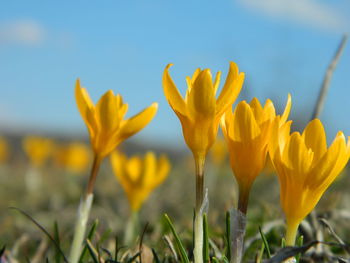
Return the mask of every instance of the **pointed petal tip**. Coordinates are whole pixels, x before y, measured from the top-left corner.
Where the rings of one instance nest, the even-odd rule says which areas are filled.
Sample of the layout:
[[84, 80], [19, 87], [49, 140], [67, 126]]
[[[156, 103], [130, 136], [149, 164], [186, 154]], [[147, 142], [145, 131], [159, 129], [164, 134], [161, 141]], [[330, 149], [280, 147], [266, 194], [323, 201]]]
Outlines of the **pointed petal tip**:
[[81, 88], [80, 79], [81, 78], [77, 78], [75, 84], [76, 89], [77, 88]]
[[230, 69], [236, 69], [238, 72], [238, 67], [236, 63], [232, 61], [229, 62], [230, 66]]
[[174, 65], [173, 63], [169, 63], [169, 65], [168, 63], [165, 69], [166, 70], [167, 70]]
[[158, 109], [159, 105], [157, 102], [154, 102], [149, 106], [155, 109], [156, 111]]

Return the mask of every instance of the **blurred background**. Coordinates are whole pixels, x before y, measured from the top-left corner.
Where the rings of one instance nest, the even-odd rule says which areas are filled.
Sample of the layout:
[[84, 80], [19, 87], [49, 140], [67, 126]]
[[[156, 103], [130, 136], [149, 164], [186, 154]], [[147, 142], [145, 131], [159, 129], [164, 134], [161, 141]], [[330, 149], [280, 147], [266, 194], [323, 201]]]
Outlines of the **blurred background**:
[[[128, 118], [154, 102], [159, 102], [159, 110], [153, 121], [142, 131], [121, 145], [121, 149], [129, 154], [140, 153], [150, 150], [168, 155], [173, 167], [167, 180], [152, 197], [143, 212], [148, 220], [159, 218], [164, 211], [190, 224], [194, 193], [193, 164], [182, 137], [181, 125], [165, 99], [161, 83], [162, 74], [166, 64], [173, 63], [171, 74], [179, 90], [184, 94], [186, 87], [185, 77], [191, 75], [197, 67], [210, 68], [213, 74], [222, 70], [222, 84], [225, 80], [230, 60], [234, 61], [246, 75], [245, 84], [238, 100], [249, 100], [256, 96], [261, 101], [271, 97], [279, 112], [284, 106], [289, 92], [292, 96], [292, 109], [290, 117], [294, 122], [294, 129], [303, 129], [311, 116], [325, 72], [340, 42], [342, 35], [350, 31], [350, 2], [346, 0], [331, 1], [313, 0], [160, 1], [68, 1], [50, 2], [34, 1], [2, 1], [0, 9], [0, 128], [1, 137], [0, 154], [3, 163], [0, 176], [0, 241], [14, 243], [24, 232], [37, 231], [8, 211], [7, 207], [13, 205], [29, 211], [46, 226], [59, 218], [68, 230], [75, 217], [75, 210], [87, 179], [91, 158], [86, 127], [77, 109], [74, 96], [74, 83], [78, 77], [95, 102], [109, 89], [121, 94], [129, 107]], [[350, 87], [350, 48], [346, 47], [334, 73], [321, 117], [326, 129], [329, 143], [339, 129], [350, 135], [349, 107]], [[97, 181], [96, 204], [93, 217], [100, 217], [114, 232], [122, 229], [121, 222], [111, 216], [127, 219], [128, 209], [123, 191], [113, 176], [109, 164], [105, 164]], [[214, 184], [212, 198], [213, 207], [212, 220], [221, 220], [225, 210], [235, 202], [234, 182], [226, 157], [223, 168], [217, 169], [212, 160], [208, 165], [208, 182]], [[267, 177], [270, 186], [276, 190], [272, 195], [270, 189], [261, 189], [255, 194], [259, 204], [258, 211], [265, 211], [257, 218], [282, 216], [278, 206], [278, 185], [274, 177]], [[29, 135], [47, 139], [51, 142], [39, 142], [41, 153], [32, 153]], [[73, 162], [73, 171], [68, 166], [69, 146], [75, 148], [83, 160]], [[342, 199], [335, 197], [328, 207], [342, 206]], [[264, 205], [269, 200], [275, 203], [275, 209]], [[221, 192], [228, 191], [226, 196], [216, 195], [218, 188]], [[265, 193], [266, 201], [259, 201], [259, 196]], [[86, 176], [76, 177], [71, 174], [81, 174]], [[179, 197], [179, 191], [186, 193]]]
[[[288, 93], [292, 94], [293, 103], [291, 119], [301, 118], [302, 127], [310, 117], [325, 71], [340, 41], [342, 33], [350, 31], [350, 1], [282, 0], [240, 0], [215, 3], [208, 1], [105, 1], [98, 3], [83, 1], [61, 1], [57, 3], [45, 3], [41, 1], [19, 2], [7, 1], [1, 4], [0, 17], [0, 124], [0, 129], [5, 132], [16, 133], [27, 131], [86, 135], [85, 127], [77, 111], [73, 92], [75, 80], [79, 77], [95, 101], [109, 88], [120, 94], [129, 105], [129, 117], [155, 101], [160, 103], [159, 111], [153, 122], [135, 138], [164, 144], [183, 145], [179, 122], [164, 98], [161, 83], [162, 72], [167, 63], [174, 63], [171, 73], [179, 89], [184, 93], [186, 88], [185, 76], [191, 75], [197, 67], [210, 68], [213, 72], [222, 71], [224, 81], [230, 61], [235, 61], [246, 75], [245, 85], [240, 99], [250, 99], [255, 96], [262, 100], [271, 97], [278, 106], [284, 105]], [[350, 92], [349, 86], [350, 48], [346, 48], [334, 74], [322, 117], [330, 136], [334, 136], [338, 129], [350, 135], [349, 108], [347, 103]]]

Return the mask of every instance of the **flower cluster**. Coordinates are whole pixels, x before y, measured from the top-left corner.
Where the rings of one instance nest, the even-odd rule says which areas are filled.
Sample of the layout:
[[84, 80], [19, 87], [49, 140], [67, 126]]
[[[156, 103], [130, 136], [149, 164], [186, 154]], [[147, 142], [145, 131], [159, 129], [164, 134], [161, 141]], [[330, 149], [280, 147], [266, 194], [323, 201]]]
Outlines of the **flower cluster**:
[[[268, 99], [263, 106], [256, 97], [249, 102], [242, 101], [232, 108], [242, 88], [245, 76], [234, 62], [230, 62], [229, 70], [220, 94], [216, 95], [219, 88], [221, 73], [217, 73], [213, 79], [210, 69], [196, 69], [191, 78], [186, 76], [187, 88], [185, 97], [181, 95], [170, 75], [169, 70], [172, 64], [167, 65], [164, 71], [162, 82], [165, 96], [180, 121], [185, 142], [193, 155], [196, 171], [196, 196], [194, 230], [194, 263], [203, 263], [203, 217], [205, 212], [204, 179], [204, 166], [207, 154], [215, 143], [219, 127], [221, 127], [229, 153], [231, 167], [239, 187], [238, 211], [245, 216], [247, 212], [250, 190], [255, 180], [263, 170], [268, 159], [277, 174], [280, 184], [281, 205], [286, 217], [287, 226], [286, 245], [294, 245], [298, 225], [314, 208], [325, 191], [345, 167], [350, 156], [350, 141], [346, 142], [344, 134], [339, 132], [331, 145], [327, 147], [325, 131], [320, 120], [315, 119], [310, 122], [302, 133], [296, 132], [290, 133], [292, 121], [288, 121], [291, 108], [291, 97], [289, 93], [284, 111], [281, 115], [277, 114], [273, 102]], [[93, 188], [101, 161], [111, 153], [111, 162], [113, 170], [125, 191], [133, 214], [137, 213], [152, 191], [166, 179], [170, 169], [170, 163], [165, 155], [158, 158], [150, 151], [143, 157], [137, 156], [127, 157], [118, 151], [114, 151], [120, 143], [146, 126], [153, 118], [157, 110], [157, 103], [153, 104], [132, 118], [124, 119], [128, 106], [123, 101], [121, 95], [116, 95], [110, 90], [103, 95], [95, 106], [84, 87], [83, 89], [77, 79], [75, 93], [79, 111], [88, 129], [92, 148], [94, 153], [94, 160], [88, 185], [86, 198], [79, 215], [88, 214], [91, 204]], [[74, 252], [82, 241], [81, 231], [85, 229], [76, 229], [72, 250], [71, 261], [76, 263], [76, 256]], [[225, 153], [221, 143], [219, 153]], [[86, 216], [76, 222], [86, 220]], [[223, 157], [216, 162], [222, 162]], [[234, 256], [240, 259], [240, 254]]]

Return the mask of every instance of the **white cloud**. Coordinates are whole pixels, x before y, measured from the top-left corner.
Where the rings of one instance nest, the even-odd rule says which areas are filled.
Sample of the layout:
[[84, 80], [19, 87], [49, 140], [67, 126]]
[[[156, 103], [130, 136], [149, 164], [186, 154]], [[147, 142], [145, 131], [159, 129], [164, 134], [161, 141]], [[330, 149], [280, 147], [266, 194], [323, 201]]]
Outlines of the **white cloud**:
[[271, 17], [287, 20], [309, 26], [324, 30], [342, 32], [345, 30], [349, 29], [349, 21], [337, 10], [331, 6], [316, 0], [237, 0], [241, 5], [247, 8], [255, 10]]
[[9, 22], [0, 23], [0, 45], [10, 45], [15, 44], [31, 46], [36, 46], [42, 44], [45, 39], [46, 35], [46, 31], [44, 27], [38, 23], [32, 20], [18, 20]]

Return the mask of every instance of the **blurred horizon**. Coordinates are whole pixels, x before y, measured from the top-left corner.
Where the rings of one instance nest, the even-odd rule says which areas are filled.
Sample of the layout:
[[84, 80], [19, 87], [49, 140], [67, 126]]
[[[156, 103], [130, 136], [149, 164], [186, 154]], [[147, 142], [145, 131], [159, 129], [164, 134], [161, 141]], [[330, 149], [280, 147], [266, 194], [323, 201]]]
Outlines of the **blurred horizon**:
[[[220, 88], [225, 80], [230, 60], [236, 62], [240, 70], [246, 73], [246, 81], [238, 101], [257, 97], [262, 103], [270, 97], [280, 113], [290, 92], [292, 96], [292, 108], [290, 119], [296, 119], [296, 127], [303, 128], [311, 116], [325, 72], [339, 44], [343, 34], [350, 32], [350, 3], [345, 0], [333, 2], [310, 0], [269, 0], [262, 2], [258, 0], [240, 0], [215, 3], [208, 1], [184, 1], [168, 2], [159, 0], [150, 2], [123, 2], [107, 1], [96, 3], [62, 1], [53, 4], [36, 1], [17, 3], [8, 1], [2, 4], [0, 17], [0, 132], [11, 133], [63, 134], [87, 137], [87, 131], [76, 107], [74, 96], [75, 80], [79, 77], [95, 102], [109, 89], [121, 94], [125, 102], [129, 104], [128, 118], [155, 102], [159, 103], [158, 113], [149, 126], [135, 136], [135, 140], [184, 148], [181, 125], [164, 97], [161, 82], [162, 74], [166, 64], [173, 63], [170, 73], [182, 95], [186, 91], [185, 77], [192, 74], [197, 67], [210, 68], [213, 75], [218, 71], [223, 72]], [[338, 130], [343, 130], [346, 135], [350, 135], [349, 108], [347, 99], [350, 95], [350, 49], [348, 43], [333, 75], [321, 118], [326, 128], [328, 141], [332, 140]]]

